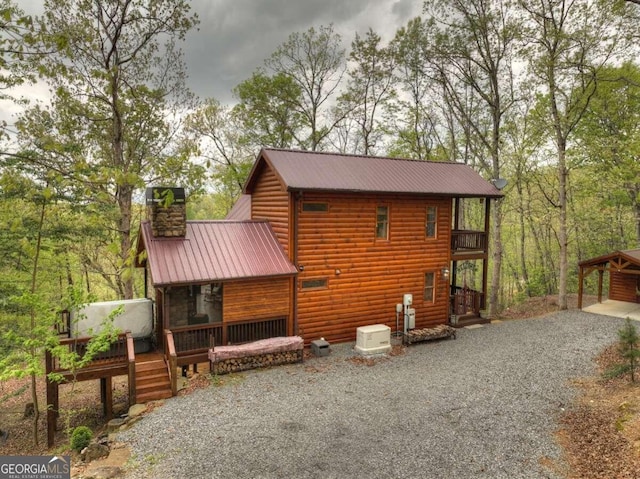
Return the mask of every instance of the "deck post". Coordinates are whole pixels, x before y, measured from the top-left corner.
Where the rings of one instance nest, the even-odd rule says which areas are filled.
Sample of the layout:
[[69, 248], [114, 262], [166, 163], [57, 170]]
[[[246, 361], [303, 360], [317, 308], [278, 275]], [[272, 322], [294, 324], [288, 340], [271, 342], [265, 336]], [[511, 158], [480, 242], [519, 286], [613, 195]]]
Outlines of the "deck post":
[[135, 363], [135, 350], [134, 343], [131, 332], [127, 330], [126, 337], [127, 350], [128, 370], [128, 378], [129, 400], [129, 406], [136, 404], [136, 381], [135, 374], [136, 370]]
[[112, 382], [112, 376], [107, 376], [109, 377], [100, 378], [101, 398], [103, 406], [103, 413], [108, 421], [112, 419], [113, 411], [113, 405]]

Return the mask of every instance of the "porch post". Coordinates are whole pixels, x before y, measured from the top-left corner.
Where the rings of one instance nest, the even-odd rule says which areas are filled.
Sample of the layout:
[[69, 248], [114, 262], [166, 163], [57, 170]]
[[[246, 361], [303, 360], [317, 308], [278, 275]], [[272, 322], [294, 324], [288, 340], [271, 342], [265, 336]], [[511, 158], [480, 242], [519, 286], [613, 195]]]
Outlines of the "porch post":
[[[488, 259], [490, 224], [490, 199], [485, 197], [485, 235], [486, 241], [483, 260], [483, 275], [482, 279], [483, 287], [483, 294], [481, 300], [480, 309], [486, 309], [486, 305], [488, 292]], [[492, 314], [496, 312], [491, 311]]]
[[579, 269], [578, 298], [578, 309], [580, 310], [582, 309], [583, 287], [583, 281], [584, 277], [583, 268], [584, 267], [580, 266]]
[[603, 278], [604, 271], [602, 269], [598, 269], [598, 276], [599, 274], [598, 281], [598, 302], [601, 303], [602, 301]]

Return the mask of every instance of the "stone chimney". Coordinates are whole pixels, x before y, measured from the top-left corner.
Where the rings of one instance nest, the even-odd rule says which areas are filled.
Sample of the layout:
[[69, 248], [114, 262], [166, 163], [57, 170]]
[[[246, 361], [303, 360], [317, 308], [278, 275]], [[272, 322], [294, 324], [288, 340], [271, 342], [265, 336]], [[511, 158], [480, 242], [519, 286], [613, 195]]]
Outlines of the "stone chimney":
[[146, 191], [147, 216], [150, 221], [153, 237], [186, 237], [186, 205], [184, 188], [160, 187], [148, 187]]

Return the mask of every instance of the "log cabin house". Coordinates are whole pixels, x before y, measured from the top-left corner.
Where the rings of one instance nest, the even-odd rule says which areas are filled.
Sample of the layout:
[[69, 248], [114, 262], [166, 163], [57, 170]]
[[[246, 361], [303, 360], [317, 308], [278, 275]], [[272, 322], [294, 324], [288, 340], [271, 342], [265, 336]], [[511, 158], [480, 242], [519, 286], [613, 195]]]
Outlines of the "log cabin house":
[[[488, 321], [480, 314], [486, 303], [489, 222], [491, 199], [500, 199], [504, 194], [466, 164], [435, 162], [262, 148], [244, 186], [243, 194], [225, 221], [187, 221], [184, 189], [159, 187], [147, 189], [148, 220], [141, 224], [135, 265], [145, 270], [145, 296], [155, 302], [154, 352], [136, 356], [131, 338], [122, 336], [116, 363], [96, 366], [86, 377], [100, 380], [105, 412], [109, 413], [111, 377], [116, 373], [129, 375], [129, 400], [133, 403], [177, 394], [176, 368], [207, 361], [209, 346], [243, 343], [271, 337], [301, 335], [307, 343], [321, 337], [334, 343], [355, 340], [357, 327], [384, 323], [395, 331], [404, 319], [397, 316], [396, 307], [407, 293], [412, 295], [416, 329], [451, 323], [459, 325]], [[483, 203], [482, 229], [462, 230], [463, 203], [471, 198]], [[478, 263], [480, 288], [472, 288], [458, 278], [459, 263]], [[57, 385], [50, 388], [50, 440], [57, 407]]]

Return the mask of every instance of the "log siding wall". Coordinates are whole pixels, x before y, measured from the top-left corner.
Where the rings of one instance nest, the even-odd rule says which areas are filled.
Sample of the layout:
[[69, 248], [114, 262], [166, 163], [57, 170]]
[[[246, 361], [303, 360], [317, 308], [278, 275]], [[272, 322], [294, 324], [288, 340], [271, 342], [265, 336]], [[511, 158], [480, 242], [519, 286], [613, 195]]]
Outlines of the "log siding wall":
[[232, 282], [225, 283], [223, 291], [223, 321], [227, 323], [231, 322], [273, 318], [289, 317], [290, 309], [290, 277], [264, 279]]
[[[328, 212], [303, 212], [298, 201], [298, 264], [305, 268], [298, 275], [297, 313], [299, 332], [307, 342], [321, 337], [336, 342], [355, 340], [357, 326], [385, 323], [395, 331], [395, 305], [402, 302], [403, 293], [412, 293], [416, 315], [416, 328], [423, 328], [448, 322], [449, 298], [448, 280], [442, 278], [441, 270], [450, 266], [451, 199], [364, 194], [311, 194], [305, 191], [304, 202], [328, 202]], [[383, 204], [389, 206], [389, 239], [383, 241], [375, 238], [376, 220], [376, 207]], [[427, 238], [425, 230], [428, 205], [437, 207], [437, 238]], [[435, 272], [435, 302], [424, 301], [425, 272]], [[328, 278], [327, 289], [306, 290], [301, 288], [301, 281], [314, 278]]]
[[628, 302], [635, 302], [640, 303], [640, 295], [638, 295], [637, 290], [640, 289], [640, 275], [620, 273], [611, 270], [610, 277], [610, 286], [609, 299]]
[[251, 216], [253, 220], [267, 219], [269, 220], [278, 240], [284, 249], [285, 253], [289, 254], [290, 250], [289, 240], [290, 229], [289, 231], [290, 220], [289, 193], [284, 191], [274, 172], [270, 168], [265, 168], [254, 187], [251, 200], [252, 207]]

